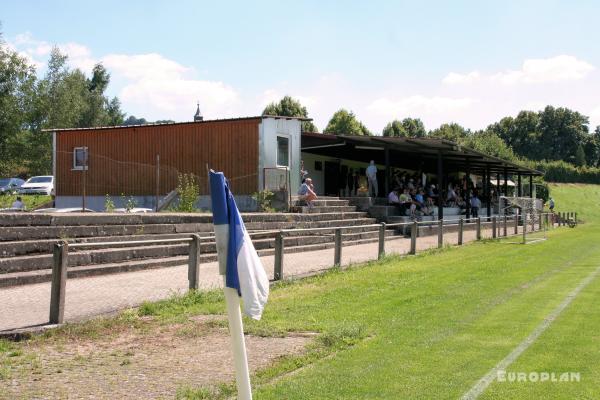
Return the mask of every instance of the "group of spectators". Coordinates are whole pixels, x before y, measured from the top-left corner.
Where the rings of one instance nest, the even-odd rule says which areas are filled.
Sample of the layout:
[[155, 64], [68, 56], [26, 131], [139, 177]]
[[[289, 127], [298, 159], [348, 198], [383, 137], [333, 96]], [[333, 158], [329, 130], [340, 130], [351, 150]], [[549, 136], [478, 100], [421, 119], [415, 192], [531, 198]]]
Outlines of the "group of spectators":
[[[464, 176], [461, 181], [450, 181], [445, 189], [442, 189], [437, 185], [433, 183], [426, 183], [427, 178], [425, 174], [418, 174], [398, 173], [393, 176], [394, 189], [388, 195], [388, 204], [398, 207], [401, 215], [408, 215], [414, 218], [418, 216], [428, 216], [433, 215], [435, 207], [441, 204], [444, 207], [457, 207], [463, 209], [469, 208], [472, 217], [477, 217], [481, 204], [477, 189], [471, 180]], [[467, 200], [470, 204], [467, 208]]]

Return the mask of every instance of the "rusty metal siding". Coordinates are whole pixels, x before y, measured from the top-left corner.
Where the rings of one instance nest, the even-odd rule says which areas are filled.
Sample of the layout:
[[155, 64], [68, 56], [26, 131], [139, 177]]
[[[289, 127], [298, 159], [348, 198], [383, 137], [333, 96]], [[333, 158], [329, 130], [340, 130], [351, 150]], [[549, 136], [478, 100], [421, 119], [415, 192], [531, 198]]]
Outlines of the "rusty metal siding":
[[258, 190], [258, 131], [260, 118], [249, 119], [140, 127], [57, 132], [56, 177], [56, 195], [61, 196], [76, 196], [82, 193], [82, 171], [73, 170], [73, 151], [75, 147], [88, 147], [89, 155], [88, 169], [86, 175], [86, 193], [91, 196], [118, 195], [154, 195], [156, 188], [156, 154], [160, 154], [160, 193], [165, 194], [177, 186], [178, 173], [192, 173], [198, 177], [201, 194], [207, 194], [207, 164], [213, 169], [223, 171], [229, 179], [236, 194], [250, 194]]

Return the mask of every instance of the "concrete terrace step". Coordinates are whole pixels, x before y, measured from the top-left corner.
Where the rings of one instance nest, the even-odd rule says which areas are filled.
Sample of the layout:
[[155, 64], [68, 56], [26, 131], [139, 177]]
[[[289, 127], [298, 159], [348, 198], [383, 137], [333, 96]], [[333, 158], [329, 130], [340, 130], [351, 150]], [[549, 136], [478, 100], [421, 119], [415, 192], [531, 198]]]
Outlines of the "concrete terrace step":
[[352, 206], [315, 206], [311, 208], [307, 206], [298, 206], [292, 207], [292, 212], [307, 213], [311, 214], [320, 213], [335, 213], [352, 212], [356, 212], [356, 207]]
[[368, 218], [346, 219], [343, 214], [339, 214], [337, 218], [344, 218], [345, 219], [331, 219], [315, 222], [304, 222], [298, 221], [284, 222], [270, 223], [272, 224], [262, 223], [245, 223], [246, 228], [249, 230], [256, 230], [260, 229], [267, 230], [294, 229], [315, 228], [319, 228], [341, 226], [367, 225], [376, 223], [375, 218]]
[[[43, 253], [51, 253], [55, 244], [61, 242], [63, 239], [42, 239], [40, 240], [34, 240], [12, 241], [0, 242], [0, 259], [10, 257]], [[144, 240], [155, 240], [168, 239], [187, 238], [191, 234], [185, 234], [161, 234], [110, 236], [68, 239], [68, 243], [88, 243], [111, 242], [120, 242]], [[199, 232], [198, 234], [203, 240], [209, 237], [214, 238], [213, 232]], [[112, 247], [118, 247], [127, 246], [127, 242], [120, 245], [115, 245]]]
[[[325, 206], [348, 206], [350, 205], [348, 200], [342, 200], [338, 199], [332, 200], [323, 200], [320, 198], [317, 200], [313, 201], [313, 205], [316, 206], [320, 207]], [[292, 206], [300, 206], [298, 207], [306, 206], [306, 202], [302, 200], [297, 200], [293, 202], [292, 201]]]
[[71, 238], [86, 238], [105, 236], [125, 236], [147, 234], [197, 233], [200, 232], [213, 232], [213, 224], [201, 224], [191, 223], [189, 224], [159, 224], [137, 225], [117, 225], [95, 226], [45, 226], [40, 227], [34, 226], [15, 226], [2, 229], [2, 233], [0, 236], [0, 241], [45, 239], [62, 239], [67, 240]]

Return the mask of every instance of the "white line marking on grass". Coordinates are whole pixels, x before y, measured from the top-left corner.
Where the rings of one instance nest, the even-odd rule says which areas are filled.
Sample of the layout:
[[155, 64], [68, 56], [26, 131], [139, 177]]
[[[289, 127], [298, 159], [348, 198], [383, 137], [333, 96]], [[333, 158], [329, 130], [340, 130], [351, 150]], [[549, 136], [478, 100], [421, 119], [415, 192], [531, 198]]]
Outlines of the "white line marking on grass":
[[580, 282], [578, 286], [541, 322], [529, 336], [514, 349], [507, 357], [502, 360], [491, 370], [483, 377], [467, 392], [462, 396], [461, 400], [473, 400], [478, 398], [497, 377], [498, 371], [505, 370], [528, 348], [534, 343], [537, 339], [552, 323], [572, 301], [600, 272], [600, 267], [599, 267]]

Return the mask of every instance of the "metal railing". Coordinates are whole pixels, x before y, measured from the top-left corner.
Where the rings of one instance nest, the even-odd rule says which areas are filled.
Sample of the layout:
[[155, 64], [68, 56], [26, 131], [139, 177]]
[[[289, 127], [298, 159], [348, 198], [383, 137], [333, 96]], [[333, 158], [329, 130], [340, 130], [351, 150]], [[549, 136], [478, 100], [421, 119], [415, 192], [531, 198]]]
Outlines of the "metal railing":
[[53, 262], [51, 284], [51, 290], [49, 320], [49, 324], [60, 324], [64, 322], [64, 317], [66, 284], [68, 277], [68, 268], [69, 250], [79, 248], [87, 248], [91, 247], [96, 248], [108, 248], [116, 246], [131, 245], [156, 245], [178, 243], [189, 243], [188, 272], [189, 289], [199, 289], [200, 242], [201, 238], [198, 234], [192, 234], [188, 237], [173, 239], [142, 240], [126, 241], [104, 242], [84, 242], [70, 243], [63, 241], [55, 244], [53, 250]]
[[[445, 228], [457, 228], [457, 245], [463, 245], [465, 228], [474, 226], [476, 234], [475, 240], [482, 240], [482, 226], [492, 227], [492, 238], [511, 236], [519, 233], [518, 227], [523, 226], [522, 231], [527, 233], [529, 222], [532, 230], [540, 230], [544, 227], [565, 226], [577, 223], [577, 213], [568, 213], [540, 213], [533, 216], [527, 215], [479, 217], [475, 218], [461, 218], [445, 220], [417, 221], [394, 223], [383, 223], [344, 227], [339, 226], [331, 227], [275, 230], [267, 230], [253, 233], [257, 235], [274, 234], [275, 243], [274, 262], [274, 281], [282, 280], [284, 276], [284, 255], [286, 238], [320, 235], [334, 238], [334, 266], [340, 266], [342, 262], [342, 250], [344, 243], [344, 237], [352, 237], [352, 232], [371, 233], [377, 232], [377, 258], [380, 259], [386, 255], [386, 231], [410, 228], [410, 245], [408, 254], [416, 254], [420, 227], [428, 226], [437, 228], [437, 248], [443, 248]], [[189, 243], [188, 272], [189, 289], [198, 289], [200, 285], [200, 270], [201, 240], [208, 241], [215, 240], [213, 235], [201, 237], [198, 233], [174, 239], [141, 240], [102, 242], [72, 242], [62, 241], [54, 245], [49, 320], [50, 324], [61, 324], [64, 320], [65, 295], [68, 272], [69, 250], [81, 248], [106, 248], [131, 245], [141, 246], [150, 245], [166, 245], [176, 243]], [[509, 224], [514, 225], [514, 233], [509, 235]]]
[[[522, 231], [527, 232], [527, 225], [531, 222], [531, 230], [542, 230], [544, 226], [564, 225], [566, 218], [562, 217], [555, 220], [553, 213], [538, 213], [534, 216], [527, 214], [508, 216], [485, 216], [474, 218], [462, 218], [446, 220], [426, 221], [417, 221], [387, 224], [383, 223], [359, 226], [363, 228], [378, 228], [378, 254], [376, 258], [380, 259], [385, 256], [386, 230], [410, 227], [410, 245], [408, 254], [414, 255], [417, 251], [417, 239], [419, 235], [419, 227], [423, 225], [435, 226], [437, 230], [437, 247], [441, 249], [444, 245], [444, 229], [450, 227], [457, 227], [457, 245], [463, 245], [465, 227], [475, 226], [476, 241], [482, 240], [482, 225], [491, 227], [493, 239], [515, 235], [519, 235], [519, 226], [523, 226]], [[274, 277], [275, 281], [284, 279], [284, 267], [285, 237], [300, 235], [304, 233], [313, 233], [321, 231], [333, 231], [334, 245], [334, 266], [341, 266], [344, 231], [358, 228], [356, 227], [327, 227], [323, 228], [301, 229], [286, 229], [276, 231], [275, 242]], [[509, 225], [513, 225], [514, 229], [513, 233], [509, 235]], [[577, 213], [569, 213], [575, 222]]]

